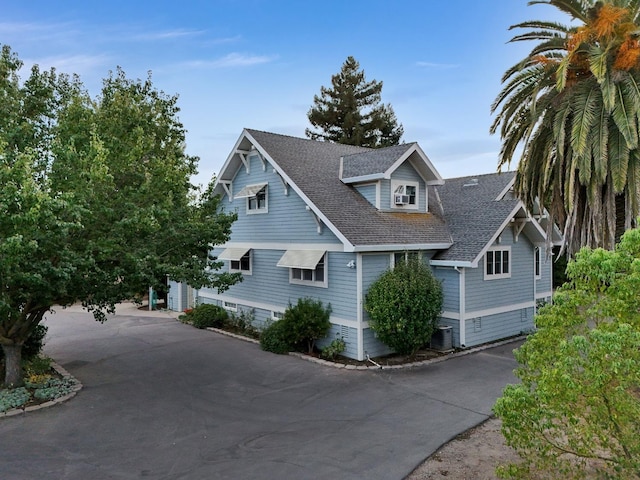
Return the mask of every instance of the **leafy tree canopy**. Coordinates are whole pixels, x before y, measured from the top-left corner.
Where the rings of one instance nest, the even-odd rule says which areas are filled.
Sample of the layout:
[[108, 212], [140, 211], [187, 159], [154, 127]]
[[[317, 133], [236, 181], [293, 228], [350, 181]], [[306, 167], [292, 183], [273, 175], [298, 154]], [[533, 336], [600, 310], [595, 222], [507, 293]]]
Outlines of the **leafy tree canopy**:
[[508, 386], [494, 408], [495, 413], [502, 419], [502, 430], [508, 444], [516, 449], [522, 459], [521, 463], [500, 468], [504, 478], [638, 478], [640, 474], [640, 344], [640, 298], [637, 293], [640, 288], [640, 229], [626, 231], [615, 251], [583, 248], [567, 268], [568, 282], [556, 292], [552, 305], [545, 306], [536, 318], [537, 331], [515, 352], [519, 365], [516, 374], [522, 384]]
[[390, 104], [381, 104], [382, 81], [366, 81], [364, 70], [360, 70], [360, 64], [350, 55], [343, 64], [340, 72], [331, 78], [332, 88], [321, 87], [321, 95], [314, 95], [314, 104], [308, 113], [308, 118], [314, 129], [306, 129], [305, 133], [310, 139], [376, 148], [398, 145], [403, 133], [403, 127], [398, 123], [394, 112]]
[[537, 42], [528, 56], [508, 70], [503, 77], [504, 86], [491, 108], [497, 113], [491, 132], [499, 131], [503, 143], [498, 167], [509, 165], [520, 146], [523, 150], [516, 177], [515, 192], [531, 209], [537, 201], [550, 212], [550, 228], [555, 221], [563, 229], [567, 253], [574, 254], [582, 245], [612, 249], [624, 230], [633, 227], [640, 212], [640, 161], [638, 123], [640, 116], [640, 3], [636, 0], [537, 0], [529, 3], [551, 5], [574, 19], [571, 25], [539, 20], [524, 22], [510, 27], [526, 30], [511, 40]]
[[205, 285], [224, 289], [237, 280], [239, 276], [215, 272], [221, 265], [208, 256], [210, 247], [227, 241], [234, 215], [217, 212], [217, 199], [212, 196], [210, 187], [200, 196], [190, 182], [190, 176], [196, 172], [197, 158], [184, 154], [185, 129], [178, 119], [177, 97], [165, 95], [154, 88], [150, 76], [146, 81], [130, 80], [120, 68], [104, 80], [100, 96], [91, 100], [78, 78], [32, 68], [28, 79], [22, 83], [18, 75], [22, 63], [8, 46], [3, 46], [0, 61], [0, 183], [0, 339], [6, 358], [5, 384], [20, 384], [20, 351], [22, 344], [52, 306], [80, 302], [100, 320], [105, 320], [105, 312], [113, 312], [116, 303], [136, 298], [150, 287], [161, 287], [167, 275], [178, 281], [185, 281], [197, 288]]

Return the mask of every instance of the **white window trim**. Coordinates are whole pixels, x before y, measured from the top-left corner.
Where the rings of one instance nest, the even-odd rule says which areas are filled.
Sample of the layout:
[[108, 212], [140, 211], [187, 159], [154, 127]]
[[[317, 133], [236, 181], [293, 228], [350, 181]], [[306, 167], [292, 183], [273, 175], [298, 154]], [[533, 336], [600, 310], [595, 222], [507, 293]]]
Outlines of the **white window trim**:
[[394, 252], [390, 254], [392, 269], [397, 264], [396, 262], [395, 255], [400, 254], [404, 255], [404, 262], [408, 262], [410, 256], [418, 254], [417, 255], [418, 260], [422, 262], [423, 260], [423, 251], [409, 250], [406, 251], [400, 251]]
[[328, 255], [326, 251], [321, 260], [324, 259], [324, 281], [320, 282], [313, 280], [305, 280], [297, 279], [293, 278], [293, 272], [294, 268], [289, 268], [289, 283], [298, 285], [311, 286], [315, 287], [328, 288]]
[[[253, 249], [249, 249], [245, 255], [249, 255], [249, 270], [235, 269], [232, 268], [232, 264], [233, 260], [229, 260], [229, 267], [228, 271], [231, 273], [241, 273], [244, 275], [252, 275], [253, 251]], [[240, 266], [242, 259], [238, 260]]]
[[[512, 266], [512, 261], [511, 246], [496, 246], [489, 248], [485, 254], [483, 264], [484, 272], [484, 280], [495, 280], [500, 279], [511, 278]], [[487, 274], [487, 269], [488, 253], [496, 251], [507, 251], [509, 254], [509, 260], [508, 264], [509, 272], [505, 274], [506, 273], [496, 274]]]
[[[534, 273], [535, 279], [538, 279], [542, 278], [542, 251], [541, 247], [534, 247]], [[536, 273], [536, 266], [537, 264], [537, 269], [538, 271]]]
[[[257, 194], [255, 196], [246, 198], [246, 211], [247, 215], [261, 214], [268, 213], [268, 196], [269, 198], [268, 189], [268, 183], [258, 192], [259, 194], [263, 189], [265, 193], [265, 206], [262, 208], [250, 209], [250, 200], [257, 197]], [[254, 185], [247, 185], [248, 188]], [[255, 184], [258, 185], [260, 184]]]
[[228, 311], [235, 312], [239, 311], [238, 310], [237, 303], [235, 303], [227, 301], [223, 301], [222, 304], [223, 308]]
[[[401, 180], [391, 180], [391, 189], [390, 202], [391, 208], [395, 209], [404, 210], [418, 210], [420, 202], [420, 186], [419, 182], [415, 181]], [[410, 186], [415, 187], [416, 195], [416, 200], [415, 204], [397, 205], [395, 203], [395, 199], [394, 197], [396, 189], [401, 186]]]
[[270, 317], [272, 321], [277, 321], [281, 320], [284, 316], [284, 312], [282, 311], [271, 311], [271, 317]]

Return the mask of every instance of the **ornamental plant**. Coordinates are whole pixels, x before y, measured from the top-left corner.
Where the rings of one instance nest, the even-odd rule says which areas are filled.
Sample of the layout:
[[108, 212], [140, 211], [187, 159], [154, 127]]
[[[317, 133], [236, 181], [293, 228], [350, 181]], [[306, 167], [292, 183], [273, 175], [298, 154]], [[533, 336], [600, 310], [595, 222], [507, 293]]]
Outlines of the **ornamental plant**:
[[365, 301], [365, 309], [370, 318], [369, 324], [381, 341], [400, 354], [414, 356], [417, 351], [428, 343], [438, 324], [438, 318], [442, 310], [443, 295], [441, 284], [433, 275], [429, 267], [418, 259], [410, 258], [405, 262], [400, 262], [392, 269], [386, 271], [370, 286]]

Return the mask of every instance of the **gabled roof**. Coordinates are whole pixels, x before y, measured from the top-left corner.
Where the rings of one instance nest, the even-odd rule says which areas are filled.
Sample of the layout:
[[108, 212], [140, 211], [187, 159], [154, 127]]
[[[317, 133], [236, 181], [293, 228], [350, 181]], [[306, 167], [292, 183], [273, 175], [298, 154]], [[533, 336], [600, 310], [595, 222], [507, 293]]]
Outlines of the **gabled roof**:
[[413, 144], [391, 147], [377, 151], [366, 148], [304, 139], [254, 130], [245, 129], [220, 173], [215, 192], [222, 193], [221, 183], [231, 181], [243, 164], [242, 156], [253, 147], [263, 156], [286, 183], [298, 194], [325, 225], [344, 243], [347, 250], [364, 251], [391, 249], [446, 249], [453, 241], [443, 218], [433, 213], [382, 212], [378, 210], [356, 191], [354, 187], [340, 181], [340, 170], [341, 158], [364, 153], [373, 154], [370, 158], [392, 157], [397, 154], [396, 160], [409, 151], [418, 153]]
[[475, 267], [488, 248], [508, 225], [516, 223], [522, 227], [522, 231], [538, 244], [545, 241], [544, 231], [537, 222], [531, 219], [522, 202], [515, 197], [511, 191], [515, 177], [515, 171], [447, 179], [443, 185], [436, 188], [441, 200], [445, 218], [455, 242], [450, 248], [435, 255], [432, 263], [469, 265]]
[[391, 174], [401, 165], [408, 160], [427, 184], [443, 184], [442, 178], [418, 144], [414, 142], [380, 149], [373, 149], [344, 156], [341, 160], [340, 177], [344, 183], [352, 183], [391, 178]]

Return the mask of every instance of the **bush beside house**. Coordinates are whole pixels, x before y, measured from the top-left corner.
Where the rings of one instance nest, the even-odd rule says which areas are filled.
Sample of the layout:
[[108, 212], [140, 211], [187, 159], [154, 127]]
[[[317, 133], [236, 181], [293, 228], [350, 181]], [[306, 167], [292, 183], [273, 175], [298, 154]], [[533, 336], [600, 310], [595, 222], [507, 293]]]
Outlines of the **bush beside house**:
[[428, 344], [438, 324], [438, 318], [442, 310], [443, 298], [442, 286], [432, 273], [429, 267], [417, 258], [410, 258], [406, 261], [400, 262], [392, 269], [386, 271], [370, 286], [365, 302], [365, 309], [369, 315], [371, 327], [381, 341], [400, 354], [413, 356], [421, 348]]

